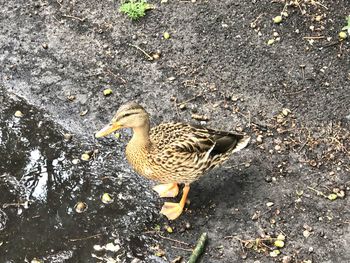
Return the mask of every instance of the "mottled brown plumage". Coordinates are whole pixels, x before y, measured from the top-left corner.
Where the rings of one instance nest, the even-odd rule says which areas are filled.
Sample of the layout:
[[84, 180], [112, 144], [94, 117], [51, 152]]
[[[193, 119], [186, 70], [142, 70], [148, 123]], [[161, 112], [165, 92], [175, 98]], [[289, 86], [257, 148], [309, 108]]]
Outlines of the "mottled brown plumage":
[[166, 215], [169, 219], [174, 219], [181, 214], [187, 194], [189, 190], [189, 184], [201, 177], [205, 172], [219, 165], [229, 158], [232, 153], [236, 152], [245, 147], [248, 143], [250, 138], [239, 134], [208, 129], [203, 127], [180, 123], [164, 123], [150, 129], [149, 118], [148, 113], [137, 103], [133, 102], [122, 105], [110, 124], [96, 134], [96, 137], [101, 137], [121, 128], [132, 128], [134, 133], [126, 148], [126, 156], [128, 161], [138, 174], [163, 184], [155, 187], [155, 189], [162, 197], [172, 197], [177, 195], [178, 191], [177, 183], [185, 183], [184, 194], [179, 204], [175, 203], [165, 203], [161, 212]]

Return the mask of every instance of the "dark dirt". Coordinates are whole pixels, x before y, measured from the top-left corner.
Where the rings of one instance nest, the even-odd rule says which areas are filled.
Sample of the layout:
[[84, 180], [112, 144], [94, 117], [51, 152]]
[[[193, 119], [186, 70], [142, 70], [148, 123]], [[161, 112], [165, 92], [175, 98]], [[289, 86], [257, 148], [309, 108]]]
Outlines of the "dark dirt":
[[[201, 233], [208, 232], [209, 240], [202, 262], [297, 262], [350, 262], [350, 214], [348, 193], [350, 189], [349, 135], [350, 109], [350, 44], [348, 40], [339, 42], [337, 35], [350, 11], [350, 1], [299, 1], [300, 6], [285, 6], [285, 1], [169, 1], [163, 4], [158, 1], [150, 1], [157, 7], [138, 22], [132, 22], [118, 12], [119, 1], [18, 1], [1, 1], [0, 70], [1, 113], [0, 218], [0, 262], [21, 262], [35, 258], [51, 262], [106, 262], [109, 255], [117, 262], [137, 262], [136, 258], [148, 262], [169, 262], [178, 256], [188, 257], [191, 253], [180, 248], [191, 249]], [[171, 120], [192, 121], [191, 113], [209, 116], [206, 126], [229, 130], [244, 131], [252, 136], [252, 144], [220, 168], [193, 184], [189, 197], [191, 201], [183, 215], [175, 221], [169, 222], [158, 214], [162, 201], [151, 190], [152, 183], [137, 176], [128, 168], [122, 151], [131, 132], [122, 131], [120, 141], [112, 138], [96, 141], [92, 134], [109, 120], [120, 104], [137, 99], [150, 113], [154, 124]], [[279, 256], [272, 258], [269, 253], [273, 246], [264, 240], [284, 232], [286, 240]], [[97, 150], [96, 158], [86, 163], [72, 164], [85, 150]], [[94, 244], [104, 245], [112, 241], [121, 248], [114, 253], [94, 250]], [[161, 59], [150, 62], [144, 54], [128, 44], [137, 45], [149, 53], [161, 50]], [[116, 200], [110, 205], [103, 205], [99, 199], [104, 192], [110, 192]], [[81, 214], [75, 214], [74, 205], [82, 200], [88, 204], [88, 210]], [[280, 14], [284, 7], [288, 15], [279, 26], [271, 19]], [[64, 142], [62, 133], [74, 133], [73, 141]], [[24, 117], [18, 120], [12, 116], [17, 109], [24, 112]], [[157, 234], [189, 243], [189, 246], [162, 238]], [[111, 87], [113, 94], [105, 98], [102, 91]], [[28, 207], [5, 205], [28, 201]], [[339, 194], [333, 202], [327, 198], [330, 193]], [[262, 239], [255, 248], [248, 240]], [[165, 41], [162, 36], [165, 31], [172, 37]], [[267, 45], [268, 39], [275, 39], [274, 45]], [[173, 234], [164, 230], [171, 225]]]

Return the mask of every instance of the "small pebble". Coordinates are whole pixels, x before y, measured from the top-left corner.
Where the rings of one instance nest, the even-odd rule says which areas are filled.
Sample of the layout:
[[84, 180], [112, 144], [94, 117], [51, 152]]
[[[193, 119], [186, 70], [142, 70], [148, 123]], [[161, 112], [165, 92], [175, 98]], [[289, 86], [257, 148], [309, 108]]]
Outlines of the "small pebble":
[[262, 135], [258, 135], [256, 139], [256, 140], [258, 143], [262, 143], [263, 141], [263, 136]]
[[270, 256], [272, 257], [276, 257], [281, 253], [280, 250], [274, 250], [270, 252]]
[[310, 232], [314, 229], [310, 226], [306, 224], [305, 225], [304, 223], [303, 228], [309, 231]]
[[238, 101], [239, 97], [233, 95], [231, 98], [232, 101], [234, 102]]
[[45, 50], [46, 49], [48, 48], [48, 44], [47, 43], [43, 43], [42, 46]]
[[188, 107], [187, 106], [186, 104], [180, 104], [179, 107], [179, 109], [184, 110]]
[[20, 118], [24, 116], [24, 115], [21, 111], [17, 110], [19, 111], [16, 111], [14, 115], [15, 117]]
[[268, 207], [270, 207], [274, 205], [274, 203], [272, 202], [267, 202], [266, 205]]
[[273, 22], [276, 24], [277, 24], [281, 23], [283, 19], [282, 16], [277, 16], [273, 18]]
[[284, 108], [283, 110], [282, 108], [282, 113], [284, 116], [288, 116], [289, 114], [290, 112], [291, 114], [291, 110], [290, 110], [286, 108]]
[[173, 233], [173, 228], [169, 226], [168, 227], [167, 225], [166, 230], [168, 233]]
[[275, 41], [274, 39], [269, 39], [267, 43], [267, 45], [273, 45]]
[[103, 91], [104, 96], [108, 96], [112, 94], [113, 93], [112, 89], [109, 88], [104, 90]]
[[265, 181], [269, 183], [273, 182], [272, 181], [272, 177], [268, 176], [266, 178], [265, 176]]
[[345, 191], [343, 190], [341, 190], [337, 193], [336, 193], [338, 197], [343, 198], [345, 197]]
[[282, 14], [281, 15], [285, 16], [283, 17], [288, 17], [289, 16], [287, 12], [285, 11], [280, 13]]
[[74, 207], [77, 213], [82, 213], [86, 211], [88, 207], [86, 203], [84, 202], [79, 202], [74, 206], [76, 207]]
[[339, 35], [338, 33], [340, 39], [343, 40], [347, 38], [347, 36], [346, 32], [342, 31], [340, 33], [339, 31]]
[[282, 263], [291, 263], [292, 261], [292, 257], [290, 256], [284, 256], [282, 259]]
[[192, 119], [203, 121], [208, 121], [209, 119], [209, 117], [205, 115], [193, 114], [191, 116]]
[[109, 204], [113, 202], [113, 199], [109, 193], [104, 193], [101, 198], [102, 202], [105, 204]]
[[105, 249], [109, 251], [116, 252], [120, 250], [120, 246], [119, 245], [115, 245], [112, 243], [108, 243], [107, 245], [106, 243]]
[[73, 135], [69, 133], [66, 133], [62, 136], [64, 136], [64, 140], [69, 141], [72, 139]]
[[334, 193], [330, 194], [327, 196], [328, 199], [332, 201], [337, 199], [338, 197], [338, 195]]
[[277, 237], [277, 240], [281, 240], [284, 241], [285, 239], [285, 235], [281, 234], [280, 233]]
[[160, 59], [160, 54], [158, 53], [153, 53], [152, 56], [154, 60], [156, 60]]
[[74, 101], [76, 98], [76, 96], [74, 95], [70, 95], [66, 98], [70, 101]]
[[164, 39], [169, 39], [170, 38], [170, 34], [168, 32], [164, 32], [163, 35]]
[[102, 246], [98, 245], [94, 245], [93, 248], [94, 250], [98, 251], [102, 251], [104, 248]]
[[81, 155], [81, 160], [86, 161], [88, 161], [90, 159], [90, 155], [86, 153], [85, 153]]
[[274, 246], [279, 248], [283, 248], [284, 246], [284, 241], [280, 240], [276, 240], [274, 243]]
[[281, 146], [279, 145], [277, 145], [274, 147], [276, 151], [277, 151], [281, 150]]
[[303, 232], [303, 236], [306, 238], [308, 238], [309, 237], [311, 233], [307, 230], [304, 230]]
[[114, 133], [114, 137], [117, 139], [118, 139], [122, 136], [121, 135], [119, 132], [115, 132], [117, 133]]
[[79, 163], [79, 159], [73, 159], [72, 162], [74, 165], [78, 164]]
[[86, 110], [82, 110], [79, 114], [80, 116], [84, 116], [88, 113], [88, 109], [84, 109]]

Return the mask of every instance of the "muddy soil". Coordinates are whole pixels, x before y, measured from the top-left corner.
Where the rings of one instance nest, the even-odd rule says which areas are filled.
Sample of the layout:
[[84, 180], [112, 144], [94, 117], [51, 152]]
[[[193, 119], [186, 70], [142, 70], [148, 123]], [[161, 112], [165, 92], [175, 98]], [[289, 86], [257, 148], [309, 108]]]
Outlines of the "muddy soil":
[[[165, 3], [150, 1], [156, 7], [138, 22], [132, 21], [118, 12], [119, 1], [18, 1], [1, 1], [0, 76], [1, 105], [0, 168], [0, 262], [21, 262], [35, 258], [50, 262], [107, 262], [108, 258], [117, 262], [170, 262], [179, 256], [186, 260], [202, 231], [210, 236], [201, 262], [350, 262], [350, 214], [348, 193], [350, 189], [349, 135], [350, 111], [350, 44], [348, 40], [339, 41], [338, 32], [346, 23], [345, 18], [350, 12], [349, 0], [298, 1], [299, 5], [288, 5], [289, 1], [169, 1]], [[183, 215], [175, 221], [168, 221], [158, 213], [163, 202], [151, 190], [152, 184], [133, 173], [126, 163], [123, 152], [131, 131], [122, 131], [120, 138], [94, 139], [93, 133], [109, 120], [120, 104], [135, 99], [151, 113], [153, 124], [171, 120], [199, 123], [220, 129], [242, 131], [252, 135], [252, 142], [248, 148], [236, 155], [220, 169], [211, 172], [193, 185], [189, 197], [191, 201]], [[276, 249], [269, 238], [285, 235], [285, 244], [276, 258], [269, 254]], [[96, 151], [89, 162], [72, 163], [86, 151]], [[113, 196], [114, 202], [108, 205], [101, 203], [101, 195], [106, 192]], [[73, 207], [80, 201], [89, 206], [85, 212], [78, 214]], [[102, 246], [113, 242], [114, 251], [97, 251], [95, 245]], [[151, 61], [138, 48], [149, 54], [160, 52], [160, 59]], [[280, 25], [273, 23], [272, 19], [283, 12], [287, 14]], [[192, 120], [192, 113], [208, 116], [207, 122]], [[13, 117], [17, 109], [25, 113], [21, 119]], [[64, 141], [64, 133], [74, 134], [72, 141]], [[107, 87], [114, 92], [107, 97], [102, 94]], [[163, 39], [163, 32], [170, 33], [170, 40]]]

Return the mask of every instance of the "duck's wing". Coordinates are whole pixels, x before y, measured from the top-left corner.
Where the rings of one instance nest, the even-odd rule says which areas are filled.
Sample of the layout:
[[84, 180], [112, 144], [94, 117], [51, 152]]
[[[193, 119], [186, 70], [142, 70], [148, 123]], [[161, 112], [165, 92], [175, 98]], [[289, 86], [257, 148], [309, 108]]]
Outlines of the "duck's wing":
[[213, 130], [202, 127], [180, 123], [166, 123], [158, 126], [152, 129], [150, 136], [154, 146], [154, 150], [152, 158], [156, 163], [167, 170], [174, 171], [192, 172], [196, 171], [200, 172], [212, 168], [226, 160], [231, 154], [245, 147], [249, 141], [249, 137], [245, 137], [244, 135], [227, 132]]

